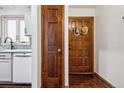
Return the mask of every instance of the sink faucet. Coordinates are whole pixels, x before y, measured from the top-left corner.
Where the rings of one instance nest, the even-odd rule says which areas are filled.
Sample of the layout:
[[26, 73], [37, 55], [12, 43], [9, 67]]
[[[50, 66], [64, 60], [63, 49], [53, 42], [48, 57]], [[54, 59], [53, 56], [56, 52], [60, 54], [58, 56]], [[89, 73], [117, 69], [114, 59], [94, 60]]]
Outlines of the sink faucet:
[[13, 42], [14, 43], [12, 39], [13, 38], [7, 37], [6, 37], [4, 42], [5, 44], [7, 40], [10, 39], [11, 47], [11, 49], [15, 49], [14, 48]]

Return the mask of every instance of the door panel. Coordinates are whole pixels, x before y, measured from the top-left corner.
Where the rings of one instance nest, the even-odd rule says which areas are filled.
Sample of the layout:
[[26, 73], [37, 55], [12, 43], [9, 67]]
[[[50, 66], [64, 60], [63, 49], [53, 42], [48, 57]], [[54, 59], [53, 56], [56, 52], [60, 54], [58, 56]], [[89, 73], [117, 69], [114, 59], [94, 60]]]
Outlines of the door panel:
[[45, 5], [43, 6], [42, 7], [42, 12], [43, 10], [42, 17], [43, 34], [43, 64], [42, 69], [43, 67], [42, 71], [43, 79], [43, 87], [62, 87], [63, 71], [62, 73], [63, 69], [63, 23], [62, 25], [63, 19], [63, 6], [49, 5]]
[[94, 18], [92, 17], [69, 17], [69, 25], [73, 23], [71, 22], [76, 22], [76, 26], [79, 25], [80, 27], [87, 26], [88, 28], [88, 33], [85, 35], [81, 35], [81, 34], [78, 36], [74, 35], [74, 31], [70, 29], [69, 30], [69, 71], [70, 75], [72, 73], [77, 73], [92, 72], [93, 70], [93, 26]]

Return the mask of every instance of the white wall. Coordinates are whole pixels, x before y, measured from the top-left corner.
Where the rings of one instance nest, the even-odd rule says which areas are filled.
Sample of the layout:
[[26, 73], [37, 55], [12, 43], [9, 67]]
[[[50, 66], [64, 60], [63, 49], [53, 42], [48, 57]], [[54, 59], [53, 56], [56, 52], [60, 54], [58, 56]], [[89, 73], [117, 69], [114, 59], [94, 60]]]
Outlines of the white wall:
[[124, 20], [122, 20], [122, 16], [124, 15], [124, 6], [97, 6], [96, 11], [96, 25], [95, 42], [95, 60], [97, 63], [97, 68], [96, 72], [109, 82], [116, 87], [124, 87], [124, 72], [123, 74], [124, 68]]
[[30, 9], [28, 8], [18, 8], [14, 7], [16, 8], [12, 8], [8, 9], [10, 8], [5, 9], [1, 9], [0, 12], [0, 16], [3, 15], [24, 15], [28, 13], [30, 14]]
[[39, 67], [39, 65], [40, 61], [38, 59], [40, 58], [37, 56], [41, 56], [38, 54], [38, 52], [40, 48], [37, 46], [39, 45], [38, 42], [40, 42], [38, 38], [38, 32], [40, 32], [39, 30], [38, 19], [39, 16], [38, 15], [39, 10], [38, 12], [38, 7], [36, 6], [31, 6], [31, 10], [32, 24], [32, 86], [33, 88], [37, 88], [39, 83], [38, 82], [38, 72], [40, 75], [39, 70], [40, 72]]
[[34, 5], [32, 6], [31, 7], [32, 24], [32, 29], [33, 27], [32, 34], [32, 59], [33, 57], [32, 62], [33, 60], [32, 65], [32, 88], [40, 88], [41, 86], [41, 59], [42, 61], [41, 56], [41, 6], [39, 6]]
[[71, 7], [69, 9], [69, 16], [94, 16], [95, 14], [95, 8], [77, 8], [73, 7], [75, 8]]

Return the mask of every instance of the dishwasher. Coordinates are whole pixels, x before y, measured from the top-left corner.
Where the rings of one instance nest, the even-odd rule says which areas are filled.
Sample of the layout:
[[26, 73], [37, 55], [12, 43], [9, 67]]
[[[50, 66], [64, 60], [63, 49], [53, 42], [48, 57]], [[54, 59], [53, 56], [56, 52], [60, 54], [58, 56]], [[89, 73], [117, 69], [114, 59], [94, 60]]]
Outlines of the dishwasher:
[[13, 56], [13, 82], [18, 83], [31, 83], [31, 69], [32, 55], [31, 53], [14, 53]]
[[0, 53], [0, 81], [4, 81], [2, 82], [7, 81], [12, 81], [12, 60], [11, 53]]

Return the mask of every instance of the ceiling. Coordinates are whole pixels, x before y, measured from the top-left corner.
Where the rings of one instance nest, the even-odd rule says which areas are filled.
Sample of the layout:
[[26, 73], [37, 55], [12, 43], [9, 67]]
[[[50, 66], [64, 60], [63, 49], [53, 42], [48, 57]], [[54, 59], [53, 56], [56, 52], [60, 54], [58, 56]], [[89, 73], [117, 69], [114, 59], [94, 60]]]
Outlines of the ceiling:
[[97, 5], [69, 5], [70, 8], [96, 8]]

